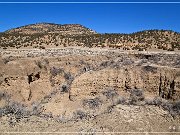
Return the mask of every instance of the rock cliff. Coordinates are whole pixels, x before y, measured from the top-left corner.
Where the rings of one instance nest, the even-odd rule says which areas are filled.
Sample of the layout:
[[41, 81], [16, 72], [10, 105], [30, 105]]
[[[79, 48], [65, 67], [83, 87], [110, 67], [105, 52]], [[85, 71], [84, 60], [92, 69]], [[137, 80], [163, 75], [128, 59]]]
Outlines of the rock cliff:
[[[105, 49], [94, 51], [90, 49], [82, 49], [68, 48], [70, 49], [40, 50], [17, 50], [1, 51], [0, 70], [0, 92], [10, 96], [10, 100], [21, 103], [30, 108], [35, 104], [41, 104], [44, 108], [44, 113], [53, 113], [53, 115], [59, 115], [66, 112], [71, 113], [79, 108], [83, 108], [85, 105], [84, 100], [98, 98], [96, 102], [106, 103], [106, 107], [110, 104], [104, 100], [103, 94], [109, 90], [126, 99], [129, 99], [132, 90], [143, 90], [145, 100], [152, 99], [156, 97], [160, 97], [166, 100], [173, 101], [178, 101], [180, 98], [180, 72], [179, 65], [180, 55], [177, 53], [164, 53], [156, 52], [152, 53], [131, 51], [127, 52], [120, 52], [116, 50], [111, 50]], [[1, 100], [2, 107], [5, 100]], [[112, 100], [114, 102], [119, 99], [116, 98]]]

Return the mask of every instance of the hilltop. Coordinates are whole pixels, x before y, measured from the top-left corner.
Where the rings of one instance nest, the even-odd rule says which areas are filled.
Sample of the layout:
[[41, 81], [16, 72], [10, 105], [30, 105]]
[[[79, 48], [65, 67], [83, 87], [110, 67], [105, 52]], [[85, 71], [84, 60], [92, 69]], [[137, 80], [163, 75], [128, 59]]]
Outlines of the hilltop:
[[105, 34], [95, 32], [95, 31], [85, 27], [79, 24], [68, 24], [60, 25], [62, 24], [44, 23], [36, 23], [38, 24], [33, 24], [20, 27], [8, 30], [0, 34], [0, 47], [4, 49], [11, 48], [54, 48], [58, 47], [77, 46], [95, 48], [93, 47], [112, 48], [116, 48], [126, 50], [138, 50], [159, 49], [167, 50], [171, 51], [176, 50], [180, 50], [180, 33], [169, 30], [146, 30], [129, 34], [113, 33], [103, 33]]
[[96, 34], [96, 32], [79, 24], [63, 24], [65, 25], [50, 23], [38, 23], [34, 24], [26, 25], [24, 26], [12, 29], [5, 31], [5, 33], [12, 34], [25, 34], [29, 35], [36, 34], [42, 34], [43, 32], [43, 34], [47, 33], [45, 34], [52, 33], [56, 33], [62, 35], [71, 35], [88, 34]]

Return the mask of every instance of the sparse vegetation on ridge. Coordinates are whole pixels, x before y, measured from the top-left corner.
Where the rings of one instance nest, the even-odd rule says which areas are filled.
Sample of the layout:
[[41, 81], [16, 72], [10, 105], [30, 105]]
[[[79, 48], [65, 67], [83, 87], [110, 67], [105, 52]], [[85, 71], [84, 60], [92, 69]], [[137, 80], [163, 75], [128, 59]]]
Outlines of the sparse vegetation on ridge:
[[120, 49], [127, 50], [137, 50], [141, 51], [151, 49], [161, 49], [171, 51], [178, 49], [180, 50], [180, 34], [176, 32], [168, 30], [146, 30], [129, 34], [108, 33], [102, 34], [97, 33], [81, 25], [77, 24], [71, 24], [63, 25], [44, 23], [38, 23], [40, 24], [29, 25], [9, 30], [3, 33], [0, 33], [0, 47], [5, 49], [9, 47], [14, 48], [20, 48], [25, 47], [45, 49], [47, 47], [55, 47], [53, 48], [60, 47], [74, 46], [95, 47], [107, 47]]

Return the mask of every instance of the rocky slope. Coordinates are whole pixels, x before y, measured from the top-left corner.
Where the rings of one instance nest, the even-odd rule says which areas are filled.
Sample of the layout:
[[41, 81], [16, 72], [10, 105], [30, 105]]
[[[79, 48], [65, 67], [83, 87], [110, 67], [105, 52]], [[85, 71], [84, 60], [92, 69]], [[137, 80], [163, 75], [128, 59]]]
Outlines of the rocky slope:
[[47, 23], [37, 23], [39, 24], [34, 24], [21, 27], [13, 29], [0, 33], [0, 47], [5, 49], [8, 48], [52, 48], [72, 46], [95, 47], [101, 47], [105, 48], [109, 47], [112, 48], [116, 48], [126, 50], [137, 50], [160, 49], [167, 50], [171, 51], [180, 49], [180, 34], [176, 32], [167, 30], [147, 30], [133, 33], [129, 34], [114, 34], [108, 33], [104, 34], [100, 34], [90, 29], [78, 24], [71, 24], [63, 25]]
[[170, 117], [168, 117], [167, 112], [160, 108], [155, 106], [133, 106], [119, 105], [115, 106], [111, 113], [106, 112], [102, 114], [95, 117], [79, 117], [82, 115], [74, 115], [71, 120], [67, 120], [63, 117], [60, 116], [55, 119], [48, 117], [46, 118], [42, 117], [32, 116], [28, 118], [23, 119], [20, 121], [9, 126], [9, 117], [0, 118], [0, 131], [2, 132], [4, 131], [7, 135], [9, 132], [16, 135], [21, 134], [77, 134], [81, 135], [88, 134], [114, 134], [127, 135], [125, 134], [132, 135], [134, 134], [139, 135], [145, 134], [158, 135], [162, 134], [167, 135], [172, 134], [170, 135], [177, 134], [180, 130], [179, 123], [180, 121], [178, 119], [174, 119]]

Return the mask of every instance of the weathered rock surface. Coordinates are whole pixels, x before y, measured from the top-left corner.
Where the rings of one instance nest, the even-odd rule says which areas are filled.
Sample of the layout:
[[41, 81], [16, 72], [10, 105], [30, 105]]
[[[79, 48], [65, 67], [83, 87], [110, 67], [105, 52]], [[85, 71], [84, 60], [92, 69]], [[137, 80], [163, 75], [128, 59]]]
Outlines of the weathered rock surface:
[[[0, 66], [0, 107], [3, 108], [9, 103], [21, 103], [34, 113], [40, 115], [57, 118], [61, 121], [68, 121], [74, 119], [82, 119], [85, 117], [99, 117], [96, 119], [103, 119], [102, 114], [110, 113], [113, 110], [121, 113], [125, 116], [123, 111], [131, 111], [130, 104], [142, 105], [153, 104], [162, 104], [166, 107], [166, 102], [171, 101], [180, 101], [180, 70], [179, 66], [180, 54], [176, 53], [166, 53], [154, 52], [150, 53], [144, 52], [122, 52], [115, 50], [111, 50], [105, 49], [93, 51], [93, 49], [81, 49], [69, 48], [65, 49], [43, 50], [13, 50], [1, 51]], [[135, 118], [137, 114], [132, 114], [131, 119], [128, 115], [127, 122], [138, 120]], [[154, 100], [157, 96], [167, 101]], [[143, 119], [137, 116], [140, 121]], [[133, 95], [133, 91], [135, 91], [135, 95]], [[141, 92], [145, 93], [142, 96]], [[112, 131], [117, 131], [116, 128]], [[125, 120], [127, 118], [121, 118]], [[164, 112], [168, 114], [165, 110]]]

